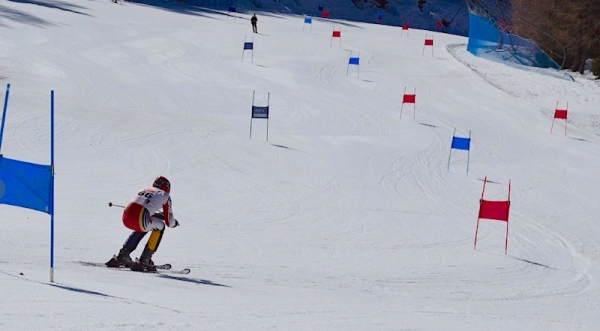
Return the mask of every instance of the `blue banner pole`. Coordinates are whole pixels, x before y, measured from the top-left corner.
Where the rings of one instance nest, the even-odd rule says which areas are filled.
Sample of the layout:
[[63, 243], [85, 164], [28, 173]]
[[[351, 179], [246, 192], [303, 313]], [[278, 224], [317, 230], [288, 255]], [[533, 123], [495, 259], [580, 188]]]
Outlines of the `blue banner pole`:
[[[266, 136], [266, 140], [268, 143], [268, 132], [269, 116], [267, 112], [267, 119]], [[267, 108], [268, 107], [267, 109], [271, 108], [270, 107], [270, 91], [268, 94]]]
[[[452, 148], [452, 144], [451, 142], [450, 154], [449, 152], [448, 167], [448, 171], [449, 173], [450, 164], [451, 156]], [[454, 140], [455, 132], [456, 132], [456, 128], [455, 127], [453, 134], [452, 141]]]
[[349, 66], [352, 61], [352, 51], [350, 51], [350, 54], [347, 66], [347, 69], [346, 76], [348, 76], [349, 70]]
[[49, 203], [51, 220], [50, 243], [50, 282], [54, 282], [54, 92], [55, 91], [51, 90], [51, 149], [51, 164], [50, 169], [51, 173], [50, 186], [50, 199]]
[[[6, 116], [8, 100], [10, 87], [10, 84], [7, 84], [7, 86], [4, 103], [3, 113], [1, 125], [0, 130], [0, 153], [1, 151], [2, 139]], [[1, 156], [1, 152], [0, 154]]]
[[246, 48], [246, 39], [247, 39], [245, 35], [244, 41], [244, 45], [242, 53], [242, 57], [241, 61], [243, 62], [244, 58], [244, 56]]
[[468, 158], [467, 169], [466, 174], [468, 175], [470, 160], [470, 150], [471, 134], [471, 130], [469, 130], [469, 139], [468, 154]]
[[254, 106], [255, 94], [255, 90], [253, 90], [252, 107], [251, 115], [250, 128], [250, 137], [249, 137], [251, 140], [252, 132], [252, 123], [254, 116]]

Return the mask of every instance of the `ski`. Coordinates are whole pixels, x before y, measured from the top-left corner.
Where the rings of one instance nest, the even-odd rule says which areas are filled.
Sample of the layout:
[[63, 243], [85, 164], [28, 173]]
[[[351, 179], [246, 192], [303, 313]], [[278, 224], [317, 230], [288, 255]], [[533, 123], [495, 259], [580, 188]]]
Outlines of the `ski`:
[[79, 263], [85, 266], [101, 267], [114, 270], [127, 271], [143, 273], [164, 274], [188, 274], [192, 271], [188, 268], [176, 270], [171, 269], [171, 264], [156, 265], [157, 270], [153, 271], [143, 271], [145, 270], [137, 271], [132, 270], [129, 268], [124, 266], [122, 267], [109, 267], [104, 264], [106, 263], [79, 261]]
[[134, 272], [144, 273], [163, 274], [188, 274], [192, 271], [189, 268], [173, 270], [174, 269], [167, 269], [147, 270], [134, 270], [127, 268], [124, 269], [127, 270]]

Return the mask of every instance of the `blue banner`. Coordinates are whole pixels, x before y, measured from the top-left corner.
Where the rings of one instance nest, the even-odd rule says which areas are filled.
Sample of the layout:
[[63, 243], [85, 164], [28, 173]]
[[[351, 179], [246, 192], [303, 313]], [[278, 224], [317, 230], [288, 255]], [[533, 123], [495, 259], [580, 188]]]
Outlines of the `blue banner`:
[[245, 42], [244, 45], [244, 50], [253, 50], [253, 42]]
[[465, 150], [469, 150], [470, 148], [470, 138], [453, 137], [452, 143], [451, 146], [452, 149]]
[[349, 60], [349, 65], [359, 65], [359, 58], [357, 57], [350, 57]]
[[267, 106], [260, 107], [258, 106], [253, 106], [252, 109], [252, 118], [267, 118], [268, 120], [269, 107]]
[[537, 45], [533, 41], [525, 39], [517, 35], [510, 34], [498, 28], [496, 23], [487, 18], [479, 17], [469, 12], [469, 32], [467, 50], [475, 56], [483, 56], [493, 54], [502, 59], [528, 66], [559, 69], [561, 67]]
[[0, 156], [0, 203], [31, 209], [50, 214], [52, 214], [51, 206], [52, 184], [52, 178], [51, 167], [47, 165], [40, 165], [11, 159]]

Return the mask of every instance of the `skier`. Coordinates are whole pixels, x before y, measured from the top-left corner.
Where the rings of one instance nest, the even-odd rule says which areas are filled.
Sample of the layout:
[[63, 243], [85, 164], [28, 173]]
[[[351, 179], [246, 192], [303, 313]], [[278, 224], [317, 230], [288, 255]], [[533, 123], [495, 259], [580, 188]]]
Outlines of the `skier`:
[[[117, 255], [104, 264], [109, 267], [119, 267], [123, 266], [128, 267], [135, 271], [155, 271], [156, 267], [152, 260], [152, 256], [156, 251], [162, 238], [166, 226], [173, 228], [179, 225], [178, 221], [173, 217], [170, 194], [170, 183], [165, 177], [159, 176], [154, 181], [152, 187], [141, 189], [126, 207], [123, 214], [122, 219], [124, 225], [133, 231], [130, 235]], [[129, 254], [134, 251], [147, 232], [152, 232], [144, 249], [138, 261], [133, 261]]]
[[253, 33], [257, 33], [257, 19], [256, 14], [253, 14], [252, 18], [251, 19], [251, 23], [253, 31]]

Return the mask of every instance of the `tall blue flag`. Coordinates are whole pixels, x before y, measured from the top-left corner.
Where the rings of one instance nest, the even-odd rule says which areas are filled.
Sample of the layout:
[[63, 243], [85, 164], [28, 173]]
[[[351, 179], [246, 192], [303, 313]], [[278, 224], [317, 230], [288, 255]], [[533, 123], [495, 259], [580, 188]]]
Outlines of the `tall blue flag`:
[[455, 128], [453, 135], [448, 162], [448, 172], [450, 168], [450, 163], [451, 159], [452, 149], [465, 150], [468, 152], [467, 159], [467, 175], [469, 170], [470, 156], [471, 131], [469, 131], [469, 135], [468, 138], [462, 137], [457, 137], [455, 136], [456, 130]]
[[50, 214], [54, 213], [52, 212], [50, 203], [53, 192], [51, 185], [52, 174], [50, 166], [31, 163], [15, 160], [0, 156], [0, 203], [31, 209]]
[[470, 143], [471, 139], [469, 138], [456, 137], [454, 136], [452, 140], [451, 147], [453, 149], [465, 150], [469, 150], [470, 148]]

